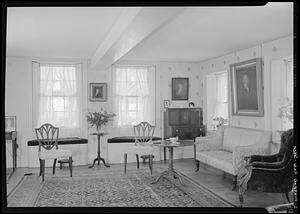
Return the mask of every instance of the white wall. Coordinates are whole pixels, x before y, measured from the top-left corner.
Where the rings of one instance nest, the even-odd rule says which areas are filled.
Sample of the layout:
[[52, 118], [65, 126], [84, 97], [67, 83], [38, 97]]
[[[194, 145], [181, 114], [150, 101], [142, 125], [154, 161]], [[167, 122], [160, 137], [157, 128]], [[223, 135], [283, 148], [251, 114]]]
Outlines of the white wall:
[[[257, 129], [268, 130], [272, 130], [272, 121], [271, 119], [272, 113], [271, 109], [272, 105], [272, 84], [271, 80], [272, 78], [272, 74], [271, 65], [273, 60], [285, 58], [293, 55], [293, 39], [292, 35], [272, 41], [266, 42], [244, 50], [239, 50], [235, 52], [209, 60], [199, 63], [201, 71], [204, 75], [214, 72], [219, 71], [226, 69], [229, 71], [229, 64], [235, 63], [251, 59], [258, 57], [262, 57], [264, 62], [263, 69], [263, 81], [264, 89], [263, 93], [264, 101], [264, 117], [233, 116], [231, 114], [231, 96], [228, 96], [229, 100], [229, 124], [235, 126]], [[206, 96], [210, 95], [205, 86], [203, 91], [204, 103], [204, 110], [206, 107]], [[207, 122], [206, 111], [204, 111], [204, 120], [206, 124]], [[231, 88], [229, 83], [229, 93]], [[274, 73], [273, 75], [279, 75]], [[206, 86], [206, 83], [203, 84]]]

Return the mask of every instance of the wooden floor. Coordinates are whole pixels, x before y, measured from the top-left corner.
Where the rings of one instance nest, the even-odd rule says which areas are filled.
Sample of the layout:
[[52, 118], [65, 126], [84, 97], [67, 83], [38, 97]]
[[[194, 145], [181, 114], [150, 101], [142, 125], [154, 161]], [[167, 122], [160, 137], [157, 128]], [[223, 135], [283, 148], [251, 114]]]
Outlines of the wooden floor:
[[[207, 188], [223, 198], [234, 205], [239, 206], [238, 194], [238, 190], [232, 192], [232, 176], [223, 172], [206, 165], [200, 163], [200, 170], [197, 172], [195, 172], [196, 167], [195, 166], [194, 159], [181, 159], [174, 161], [174, 168], [178, 171], [188, 176], [197, 182], [203, 185]], [[255, 191], [246, 191], [244, 198], [244, 207], [266, 207], [272, 205], [281, 204], [284, 202], [281, 194], [269, 193], [263, 193]], [[7, 185], [7, 194], [9, 194], [18, 183], [24, 175], [24, 174], [28, 173], [39, 174], [39, 168], [18, 168], [15, 172], [11, 177]], [[77, 166], [73, 167], [73, 176], [76, 175], [76, 169], [97, 170], [124, 170], [124, 164], [111, 164], [111, 168], [106, 168], [102, 163], [99, 165], [95, 165], [95, 167], [91, 169], [88, 168], [88, 166]], [[167, 167], [168, 165], [167, 161], [161, 161], [155, 162], [154, 160], [153, 164], [153, 168], [158, 167]], [[56, 170], [56, 175], [69, 173], [69, 169], [67, 167], [60, 170], [58, 166]], [[126, 167], [129, 169], [134, 169], [138, 170], [135, 163], [131, 163]], [[148, 168], [148, 164], [140, 164], [140, 168]], [[46, 168], [46, 173], [52, 173], [52, 168]]]

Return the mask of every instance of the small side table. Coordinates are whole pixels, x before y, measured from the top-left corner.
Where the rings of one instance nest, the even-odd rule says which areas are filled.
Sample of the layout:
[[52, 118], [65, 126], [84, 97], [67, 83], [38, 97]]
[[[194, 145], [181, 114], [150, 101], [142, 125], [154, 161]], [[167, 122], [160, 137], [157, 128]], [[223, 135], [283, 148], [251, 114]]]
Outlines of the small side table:
[[169, 151], [169, 160], [168, 169], [160, 174], [160, 176], [153, 182], [150, 184], [155, 184], [163, 177], [170, 179], [178, 179], [181, 185], [185, 186], [185, 185], [182, 181], [181, 177], [178, 172], [177, 173], [173, 167], [173, 148], [176, 147], [181, 147], [183, 146], [179, 144], [169, 143], [171, 144], [166, 144], [162, 143], [162, 144], [158, 145], [168, 149]]
[[90, 135], [96, 135], [98, 140], [98, 147], [97, 156], [94, 160], [92, 166], [89, 166], [89, 168], [95, 167], [94, 166], [96, 162], [97, 160], [98, 162], [98, 166], [100, 163], [100, 161], [102, 161], [105, 167], [110, 167], [109, 165], [105, 163], [105, 160], [101, 157], [100, 152], [100, 137], [107, 134], [108, 133], [94, 133]]

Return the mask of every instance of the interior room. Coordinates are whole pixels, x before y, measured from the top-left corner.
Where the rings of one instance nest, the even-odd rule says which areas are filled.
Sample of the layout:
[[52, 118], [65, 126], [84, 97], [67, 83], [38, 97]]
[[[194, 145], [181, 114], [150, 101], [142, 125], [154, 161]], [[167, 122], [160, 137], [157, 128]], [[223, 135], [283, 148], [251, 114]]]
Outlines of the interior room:
[[8, 207], [164, 207], [261, 208], [271, 212], [287, 212], [295, 209], [294, 202], [297, 198], [295, 188], [296, 179], [294, 170], [296, 146], [293, 136], [294, 59], [293, 2], [270, 2], [262, 6], [166, 7], [7, 7], [5, 77], [5, 134], [6, 202]]

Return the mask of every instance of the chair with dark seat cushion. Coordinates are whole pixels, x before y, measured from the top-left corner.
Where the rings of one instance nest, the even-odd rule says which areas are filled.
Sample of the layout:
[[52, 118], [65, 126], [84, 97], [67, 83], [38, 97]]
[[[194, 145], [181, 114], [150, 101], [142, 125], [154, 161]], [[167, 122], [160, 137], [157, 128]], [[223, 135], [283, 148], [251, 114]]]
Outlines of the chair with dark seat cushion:
[[244, 158], [248, 162], [245, 167], [245, 171], [239, 175], [239, 198], [242, 206], [244, 201], [243, 196], [246, 189], [251, 190], [256, 190], [264, 192], [273, 193], [284, 193], [289, 203], [290, 202], [288, 194], [292, 189], [294, 176], [294, 157], [293, 153], [295, 146], [293, 128], [282, 133], [281, 138], [281, 144], [280, 149], [278, 153], [273, 155], [254, 155]]

